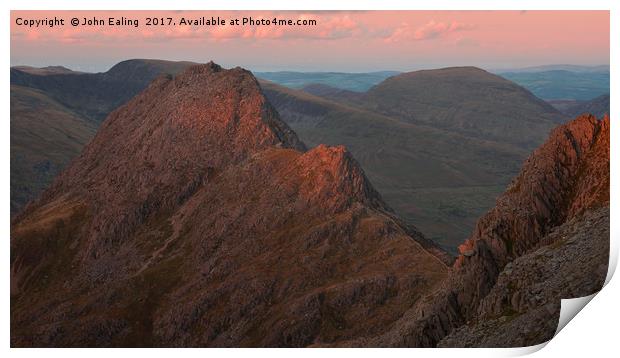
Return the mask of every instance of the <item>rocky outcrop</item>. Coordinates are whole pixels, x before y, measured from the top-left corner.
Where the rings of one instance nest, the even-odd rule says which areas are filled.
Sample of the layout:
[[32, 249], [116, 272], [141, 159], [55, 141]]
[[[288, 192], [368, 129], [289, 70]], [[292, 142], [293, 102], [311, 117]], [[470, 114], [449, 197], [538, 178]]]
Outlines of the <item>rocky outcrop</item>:
[[561, 299], [587, 296], [600, 290], [603, 286], [607, 272], [609, 257], [610, 219], [608, 207], [585, 211], [584, 215], [573, 218], [550, 232], [543, 240], [549, 244], [520, 257], [505, 266], [492, 289], [479, 305], [476, 319], [465, 326], [461, 327], [439, 342], [439, 347], [519, 347], [539, 344], [550, 340], [556, 331], [560, 314]]
[[579, 212], [592, 207], [603, 205], [609, 202], [609, 116], [600, 121], [588, 114], [557, 128], [552, 132], [548, 141], [534, 152], [526, 162], [521, 172], [513, 181], [492, 210], [480, 219], [471, 238], [458, 248], [461, 254], [456, 264], [456, 268], [465, 267], [478, 250], [489, 250], [501, 268], [507, 261], [521, 255], [526, 251], [537, 245], [540, 239], [552, 228], [561, 224]]
[[308, 151], [266, 100], [253, 75], [240, 68], [226, 70], [211, 63], [188, 68], [177, 76], [158, 77], [146, 90], [110, 115], [79, 157], [60, 175], [40, 199], [30, 204], [12, 223], [11, 252], [11, 341], [13, 346], [305, 346], [313, 344], [331, 344], [356, 337], [373, 336], [400, 317], [401, 312], [444, 279], [448, 270], [445, 255], [415, 229], [401, 224], [367, 180], [356, 160], [342, 147], [319, 146]]
[[[496, 206], [478, 221], [477, 227], [471, 237], [459, 247], [460, 253], [448, 278], [436, 292], [421, 300], [387, 333], [375, 339], [356, 343], [370, 345], [433, 346], [453, 330], [475, 319], [478, 313], [478, 306], [495, 286], [500, 273], [509, 262], [543, 245], [550, 245], [557, 236], [549, 234], [556, 228], [589, 211], [609, 205], [609, 117], [599, 120], [592, 116], [586, 115], [555, 129], [546, 143], [536, 150], [526, 162], [520, 174], [498, 200]], [[592, 282], [600, 282], [600, 277], [589, 277]]]

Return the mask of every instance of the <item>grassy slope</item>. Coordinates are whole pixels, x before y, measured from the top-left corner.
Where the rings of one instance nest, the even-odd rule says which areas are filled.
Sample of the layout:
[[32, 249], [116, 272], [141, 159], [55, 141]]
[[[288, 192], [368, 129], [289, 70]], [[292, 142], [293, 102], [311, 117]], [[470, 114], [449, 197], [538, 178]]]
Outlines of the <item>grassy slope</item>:
[[74, 113], [49, 97], [41, 91], [11, 84], [11, 115], [10, 119], [11, 139], [11, 211], [14, 212], [43, 190], [66, 164], [80, 153], [83, 147], [92, 137], [96, 130], [96, 124]]

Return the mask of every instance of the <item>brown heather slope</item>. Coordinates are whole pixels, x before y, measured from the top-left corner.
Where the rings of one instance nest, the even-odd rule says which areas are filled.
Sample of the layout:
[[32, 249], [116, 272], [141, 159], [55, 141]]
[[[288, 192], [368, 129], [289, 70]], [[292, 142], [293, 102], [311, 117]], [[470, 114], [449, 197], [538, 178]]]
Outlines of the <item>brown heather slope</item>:
[[[421, 300], [384, 334], [370, 340], [360, 340], [347, 343], [355, 345], [390, 346], [433, 346], [455, 329], [469, 323], [478, 321], [482, 326], [493, 315], [509, 317], [516, 313], [520, 317], [533, 307], [520, 303], [520, 297], [531, 297], [531, 289], [544, 284], [544, 279], [559, 280], [548, 272], [554, 268], [543, 267], [546, 273], [526, 273], [529, 278], [515, 286], [520, 288], [507, 293], [496, 283], [502, 269], [507, 280], [519, 280], [519, 276], [513, 276], [507, 264], [546, 245], [549, 255], [577, 256], [582, 259], [571, 264], [562, 258], [555, 257], [556, 263], [555, 269], [570, 268], [575, 271], [574, 265], [584, 264], [592, 265], [581, 269], [594, 275], [586, 278], [567, 275], [561, 283], [566, 289], [549, 292], [545, 297], [535, 298], [541, 308], [548, 303], [557, 305], [560, 298], [572, 298], [561, 295], [580, 295], [593, 293], [584, 288], [600, 288], [602, 267], [607, 267], [607, 249], [596, 247], [588, 252], [585, 248], [577, 254], [571, 251], [554, 248], [563, 246], [568, 241], [588, 240], [588, 236], [579, 233], [595, 221], [605, 226], [609, 219], [604, 218], [609, 202], [609, 116], [600, 121], [586, 114], [553, 130], [548, 140], [529, 157], [521, 172], [497, 202], [496, 206], [480, 219], [471, 237], [459, 247], [460, 253], [448, 277], [437, 291]], [[500, 339], [485, 341], [480, 336], [464, 334], [448, 339], [445, 345], [452, 346], [488, 344], [504, 346], [516, 343]], [[598, 227], [590, 233], [601, 236], [595, 242], [609, 245], [608, 229]], [[495, 297], [506, 295], [515, 301], [512, 308], [501, 299], [481, 304], [494, 289]], [[547, 330], [543, 336], [529, 336], [516, 344], [536, 344], [550, 335]], [[557, 311], [550, 309], [546, 320], [557, 320]], [[473, 332], [488, 331], [476, 325]], [[540, 318], [529, 322], [536, 325]], [[534, 269], [536, 265], [523, 265]], [[592, 259], [584, 262], [583, 257]], [[575, 287], [573, 292], [567, 287]]]
[[94, 139], [39, 199], [28, 206], [12, 223], [11, 252], [11, 346], [304, 346], [312, 344], [332, 344], [359, 337], [371, 337], [398, 319], [406, 309], [445, 278], [448, 267], [437, 256], [446, 258], [414, 229], [399, 223], [370, 184], [358, 164], [344, 148], [319, 146], [305, 153], [301, 142], [267, 102], [252, 74], [240, 68], [225, 70], [212, 63], [190, 67], [174, 78], [164, 76], [107, 118]]

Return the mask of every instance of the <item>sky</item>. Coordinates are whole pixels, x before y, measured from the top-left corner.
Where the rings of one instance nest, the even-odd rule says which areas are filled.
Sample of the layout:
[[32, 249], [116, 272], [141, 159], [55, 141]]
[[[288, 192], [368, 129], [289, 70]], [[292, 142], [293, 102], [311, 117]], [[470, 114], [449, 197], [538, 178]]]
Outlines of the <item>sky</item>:
[[[296, 11], [277, 12], [271, 11], [11, 11], [11, 65], [29, 65], [36, 66], [61, 65], [77, 70], [92, 72], [105, 71], [119, 61], [135, 58], [148, 58], [202, 62], [213, 61], [225, 67], [240, 66], [255, 71], [273, 71], [284, 70], [361, 72], [387, 70], [403, 71], [454, 66], [476, 66], [491, 70], [508, 69], [551, 64], [609, 65], [610, 20], [608, 11], [315, 11], [308, 12]], [[204, 16], [207, 20], [218, 16], [228, 22], [236, 18], [309, 20], [316, 20], [316, 26], [276, 26], [270, 25], [180, 26], [180, 18], [196, 19]], [[55, 17], [64, 19], [65, 26], [27, 26], [25, 20], [43, 20]], [[73, 18], [104, 19], [105, 26], [72, 26], [69, 21]], [[146, 17], [172, 18], [176, 26], [146, 26]], [[137, 19], [139, 26], [108, 26], [109, 17]]]

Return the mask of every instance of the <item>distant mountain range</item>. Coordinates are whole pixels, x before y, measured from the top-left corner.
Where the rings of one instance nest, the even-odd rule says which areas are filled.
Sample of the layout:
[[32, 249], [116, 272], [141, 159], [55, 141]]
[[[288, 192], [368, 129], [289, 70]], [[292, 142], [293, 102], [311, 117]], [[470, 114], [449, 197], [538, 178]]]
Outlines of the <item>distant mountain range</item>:
[[70, 71], [61, 66], [51, 67], [56, 70], [49, 70], [50, 66], [42, 70], [20, 66], [11, 68], [10, 84], [34, 88], [44, 91], [51, 97], [71, 110], [84, 117], [98, 122], [102, 121], [112, 110], [124, 103], [144, 88], [149, 82], [162, 73], [174, 74], [192, 64], [191, 62], [178, 62], [154, 60], [122, 61], [104, 73], [87, 73]]
[[[547, 65], [533, 67], [496, 70], [488, 71], [502, 76], [524, 87], [543, 100], [589, 100], [602, 95], [609, 94], [609, 66]], [[402, 72], [386, 71], [366, 73], [312, 72], [300, 72], [284, 71], [282, 72], [256, 72], [257, 77], [288, 87], [298, 89], [315, 85], [325, 85], [343, 90], [358, 92], [364, 92], [389, 77], [396, 76]]]
[[558, 71], [566, 71], [580, 73], [589, 73], [606, 72], [610, 72], [610, 66], [608, 65], [586, 66], [582, 65], [560, 64], [552, 64], [550, 65], [546, 65], [526, 67], [519, 68], [505, 69], [500, 69], [492, 70], [492, 72], [497, 73], [507, 72], [520, 73], [535, 72]]
[[255, 75], [260, 78], [288, 87], [298, 89], [306, 86], [310, 84], [316, 84], [329, 86], [352, 91], [362, 92], [366, 91], [376, 84], [390, 77], [401, 73], [397, 71], [384, 71], [361, 73], [323, 72], [305, 72], [281, 71], [279, 72], [256, 72]]
[[500, 75], [527, 88], [539, 97], [545, 100], [589, 100], [602, 95], [608, 95], [610, 92], [610, 76], [609, 72], [574, 72], [563, 70], [550, 70], [552, 71], [530, 72], [502, 72]]
[[[500, 75], [524, 87], [542, 99], [547, 100], [590, 100], [601, 95], [609, 94], [609, 65], [593, 66], [565, 65], [545, 65], [540, 66], [521, 68], [492, 70], [488, 71]], [[357, 73], [333, 72], [276, 71], [274, 72], [255, 72], [256, 77], [266, 80], [291, 88], [300, 89], [310, 86], [324, 85], [333, 88], [355, 92], [364, 92], [388, 78], [403, 73], [398, 71], [382, 71]], [[13, 66], [15, 70], [34, 75], [75, 74], [84, 74], [81, 72], [74, 71], [62, 66], [51, 66], [40, 68], [29, 66]], [[151, 60], [142, 60], [155, 68], [159, 68], [172, 65], [173, 61]], [[135, 69], [138, 76], [146, 75], [140, 71], [148, 70], [149, 66], [141, 69]], [[184, 65], [181, 61], [181, 67], [167, 69], [168, 72], [175, 73]], [[95, 74], [104, 83], [103, 73]], [[114, 76], [113, 71], [110, 75]]]

